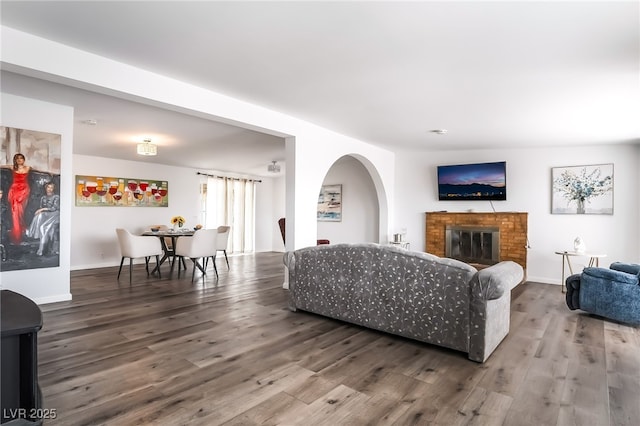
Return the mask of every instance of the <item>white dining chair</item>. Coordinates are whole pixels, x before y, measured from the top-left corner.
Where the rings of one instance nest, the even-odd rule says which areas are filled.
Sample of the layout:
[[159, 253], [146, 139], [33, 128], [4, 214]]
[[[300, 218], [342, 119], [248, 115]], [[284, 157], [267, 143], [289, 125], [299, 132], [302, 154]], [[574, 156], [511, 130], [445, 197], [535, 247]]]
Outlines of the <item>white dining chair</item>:
[[[147, 275], [149, 275], [149, 260], [151, 256], [156, 256], [156, 265], [159, 265], [160, 256], [164, 253], [160, 242], [158, 238], [152, 238], [143, 236], [133, 235], [125, 229], [117, 227], [116, 232], [121, 253], [121, 260], [117, 278], [119, 280], [123, 264], [125, 258], [129, 258], [129, 281], [132, 282], [132, 277], [133, 259], [140, 258], [144, 258], [146, 267]], [[161, 277], [159, 267], [158, 269], [158, 277]]]
[[[182, 237], [177, 240], [175, 248], [175, 254], [181, 258], [189, 258], [193, 263], [192, 282], [194, 278], [196, 268], [200, 270], [206, 276], [206, 270], [205, 261], [211, 258], [216, 276], [218, 279], [218, 272], [215, 262], [218, 232], [217, 229], [200, 229], [194, 233], [193, 237]], [[177, 273], [180, 274], [180, 268]], [[200, 261], [202, 258], [202, 264]]]
[[223, 251], [228, 268], [229, 270], [229, 263], [226, 250], [227, 250], [229, 236], [230, 234], [230, 226], [219, 226], [217, 229], [218, 234], [217, 237], [217, 251]]

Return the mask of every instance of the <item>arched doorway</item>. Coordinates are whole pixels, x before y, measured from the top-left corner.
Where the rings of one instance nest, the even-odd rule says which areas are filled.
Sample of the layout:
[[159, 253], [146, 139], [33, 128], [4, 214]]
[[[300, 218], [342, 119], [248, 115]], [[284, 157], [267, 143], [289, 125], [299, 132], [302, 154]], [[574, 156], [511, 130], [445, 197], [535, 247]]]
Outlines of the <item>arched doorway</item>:
[[366, 162], [354, 155], [346, 155], [336, 160], [327, 173], [321, 186], [329, 191], [324, 194], [320, 188], [319, 205], [327, 211], [326, 206], [331, 204], [328, 210], [330, 214], [318, 215], [317, 230], [318, 239], [327, 239], [332, 243], [380, 242], [380, 216], [381, 208], [378, 194], [378, 190], [369, 170], [365, 165]]

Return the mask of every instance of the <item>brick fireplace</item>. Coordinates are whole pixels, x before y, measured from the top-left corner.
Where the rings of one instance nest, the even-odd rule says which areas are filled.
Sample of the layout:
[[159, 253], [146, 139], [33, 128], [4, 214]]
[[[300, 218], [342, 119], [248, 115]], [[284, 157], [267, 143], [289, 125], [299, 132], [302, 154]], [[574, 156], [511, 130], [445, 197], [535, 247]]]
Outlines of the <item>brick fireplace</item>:
[[[489, 255], [482, 254], [481, 258], [475, 254], [467, 259], [461, 259], [473, 263], [490, 264], [505, 260], [511, 260], [521, 265], [526, 271], [527, 245], [527, 228], [528, 214], [520, 212], [494, 213], [474, 213], [426, 212], [426, 226], [425, 251], [441, 257], [447, 256], [447, 231], [451, 235], [452, 230], [461, 230], [455, 238], [462, 239], [460, 251], [465, 252], [465, 241], [476, 241], [481, 247], [492, 244], [499, 246], [491, 248], [492, 252], [497, 252], [497, 258], [483, 259]], [[492, 233], [490, 244], [486, 234], [489, 229]], [[476, 253], [472, 245], [471, 252]], [[465, 231], [472, 232], [465, 235]]]

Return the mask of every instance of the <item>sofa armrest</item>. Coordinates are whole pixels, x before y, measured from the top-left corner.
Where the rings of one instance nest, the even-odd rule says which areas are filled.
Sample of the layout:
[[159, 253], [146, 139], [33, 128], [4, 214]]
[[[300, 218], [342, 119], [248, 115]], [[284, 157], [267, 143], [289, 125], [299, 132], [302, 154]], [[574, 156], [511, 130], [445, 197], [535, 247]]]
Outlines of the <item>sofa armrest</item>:
[[471, 299], [492, 300], [499, 298], [506, 292], [510, 291], [521, 282], [524, 276], [523, 268], [518, 264], [512, 261], [504, 261], [484, 269], [480, 270], [471, 281]]
[[294, 312], [298, 309], [292, 299], [292, 292], [296, 285], [295, 254], [292, 250], [284, 253], [283, 258], [283, 262], [286, 267], [288, 273], [288, 277], [287, 286], [289, 296], [288, 301], [288, 309]]
[[610, 265], [610, 269], [638, 276], [640, 277], [640, 265], [638, 264], [631, 264], [619, 262], [615, 262]]
[[484, 362], [509, 332], [510, 324], [510, 317], [511, 289], [520, 283], [524, 277], [524, 269], [518, 264], [511, 261], [504, 261], [476, 273], [469, 284], [469, 359], [479, 362]]
[[567, 291], [566, 296], [566, 303], [570, 310], [575, 310], [580, 308], [579, 298], [580, 296], [580, 290], [581, 274], [573, 274], [568, 277], [565, 281]]
[[284, 253], [283, 258], [283, 262], [286, 267], [290, 269], [294, 269], [295, 267], [295, 255], [293, 251], [289, 251]]

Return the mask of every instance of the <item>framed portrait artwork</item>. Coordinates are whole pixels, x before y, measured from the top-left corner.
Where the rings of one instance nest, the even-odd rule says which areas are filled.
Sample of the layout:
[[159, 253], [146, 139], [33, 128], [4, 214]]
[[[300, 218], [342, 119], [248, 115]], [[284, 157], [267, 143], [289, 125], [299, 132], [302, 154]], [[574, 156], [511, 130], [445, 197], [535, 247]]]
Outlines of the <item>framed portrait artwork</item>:
[[320, 192], [318, 200], [317, 217], [317, 221], [340, 222], [342, 219], [342, 185], [337, 184], [335, 185], [323, 185]]
[[61, 135], [27, 129], [8, 127], [0, 127], [0, 154], [3, 159], [0, 169], [0, 205], [1, 209], [0, 226], [0, 272], [55, 267], [60, 266], [60, 207], [62, 203], [60, 194], [61, 158]]
[[552, 168], [552, 193], [551, 214], [613, 214], [613, 179], [614, 169], [613, 164], [598, 164], [591, 165], [560, 167]]

